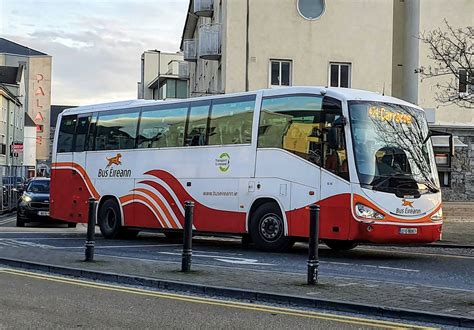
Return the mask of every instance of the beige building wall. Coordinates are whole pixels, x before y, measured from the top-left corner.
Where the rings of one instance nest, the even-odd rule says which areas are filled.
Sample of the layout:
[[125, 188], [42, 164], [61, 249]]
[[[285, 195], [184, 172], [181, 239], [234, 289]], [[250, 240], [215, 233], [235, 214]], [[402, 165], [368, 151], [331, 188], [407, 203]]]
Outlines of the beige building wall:
[[[446, 31], [446, 26], [443, 21], [446, 19], [454, 29], [470, 26], [474, 26], [474, 0], [420, 0], [420, 33], [432, 30], [439, 27]], [[441, 77], [437, 78], [426, 79], [419, 82], [418, 97], [418, 104], [424, 108], [431, 108], [435, 109], [436, 124], [474, 124], [474, 111], [461, 108], [455, 105], [441, 105], [437, 104], [434, 97], [437, 90], [435, 86], [438, 83], [442, 83], [448, 79], [453, 79], [453, 77]], [[434, 63], [427, 58], [430, 52], [428, 47], [424, 44], [420, 42], [419, 59], [420, 65], [426, 67]]]
[[[356, 0], [352, 1], [338, 0], [326, 1], [326, 11], [318, 20], [307, 20], [299, 14], [296, 1], [280, 0], [249, 1], [249, 68], [249, 90], [269, 87], [270, 59], [292, 60], [292, 85], [329, 85], [329, 62], [342, 62], [351, 64], [351, 87], [372, 90], [391, 94], [392, 84], [392, 45], [394, 8], [392, 0]], [[220, 61], [209, 61], [198, 59], [197, 63], [191, 65], [191, 96], [223, 92], [228, 93], [246, 91], [246, 47], [247, 1], [224, 1], [214, 0], [214, 14], [212, 18], [200, 17], [194, 35], [194, 39], [199, 39], [199, 26], [208, 23], [222, 23], [222, 56]]]

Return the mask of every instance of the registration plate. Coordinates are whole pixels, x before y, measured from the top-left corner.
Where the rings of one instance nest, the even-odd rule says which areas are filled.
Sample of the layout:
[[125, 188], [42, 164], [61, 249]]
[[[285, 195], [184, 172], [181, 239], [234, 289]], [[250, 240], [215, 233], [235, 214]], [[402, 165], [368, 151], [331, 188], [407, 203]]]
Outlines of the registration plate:
[[38, 215], [41, 216], [49, 216], [49, 211], [38, 211]]
[[412, 234], [417, 234], [417, 228], [400, 228], [400, 234], [405, 234], [409, 235]]

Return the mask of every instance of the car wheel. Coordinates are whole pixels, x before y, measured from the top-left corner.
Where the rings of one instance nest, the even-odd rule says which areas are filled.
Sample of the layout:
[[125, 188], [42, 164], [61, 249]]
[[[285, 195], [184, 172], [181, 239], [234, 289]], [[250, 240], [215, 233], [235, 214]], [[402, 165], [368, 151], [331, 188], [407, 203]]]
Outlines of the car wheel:
[[115, 200], [111, 199], [107, 199], [101, 206], [98, 213], [98, 222], [102, 236], [109, 239], [118, 238], [121, 231], [121, 215], [119, 207]]
[[323, 240], [324, 243], [330, 248], [337, 251], [345, 251], [350, 250], [356, 247], [358, 244], [357, 242], [349, 240]]
[[258, 207], [256, 211], [252, 215], [250, 227], [250, 235], [257, 248], [265, 251], [278, 252], [286, 250], [292, 247], [294, 243], [294, 239], [284, 235], [284, 220], [279, 206], [273, 202], [267, 202]]

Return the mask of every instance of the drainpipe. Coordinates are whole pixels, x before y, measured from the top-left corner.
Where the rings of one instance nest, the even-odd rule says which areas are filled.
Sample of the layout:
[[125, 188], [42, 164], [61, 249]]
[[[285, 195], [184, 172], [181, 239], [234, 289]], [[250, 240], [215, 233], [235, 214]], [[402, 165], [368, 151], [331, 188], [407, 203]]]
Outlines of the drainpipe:
[[247, 0], [246, 15], [246, 60], [245, 79], [246, 77], [245, 90], [248, 91], [249, 91], [249, 0]]

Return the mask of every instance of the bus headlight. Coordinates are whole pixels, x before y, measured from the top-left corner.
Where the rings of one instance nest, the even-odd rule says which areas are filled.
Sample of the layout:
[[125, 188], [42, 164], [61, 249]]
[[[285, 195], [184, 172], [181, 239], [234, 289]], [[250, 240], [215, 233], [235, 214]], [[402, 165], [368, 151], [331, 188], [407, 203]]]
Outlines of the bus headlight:
[[441, 207], [438, 211], [431, 216], [431, 220], [434, 221], [439, 221], [443, 220], [443, 212]]
[[383, 219], [384, 215], [365, 205], [359, 203], [355, 205], [355, 209], [356, 215], [362, 218], [369, 219]]

